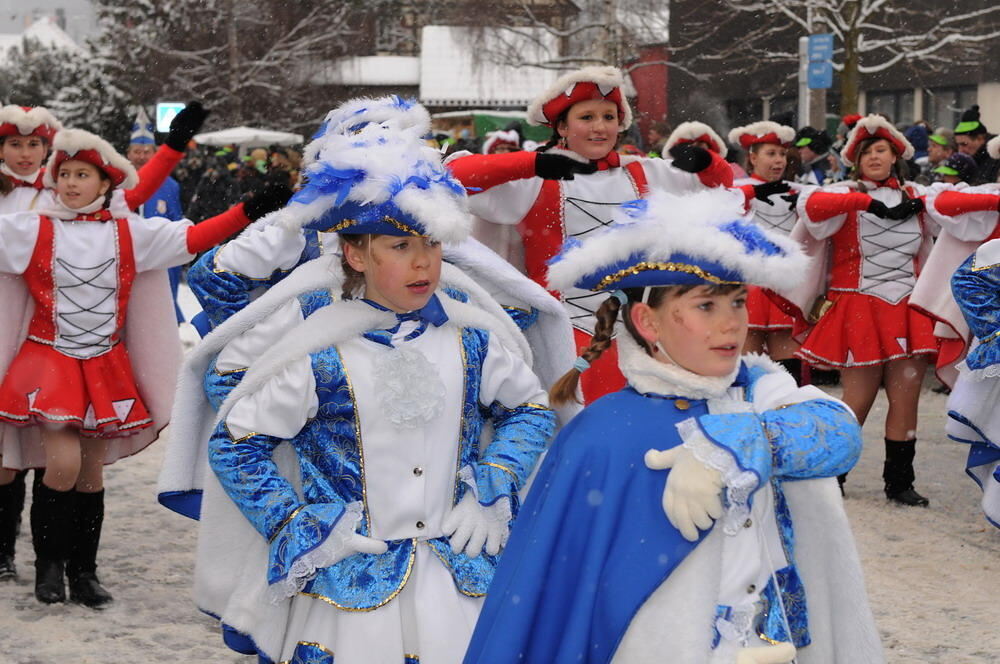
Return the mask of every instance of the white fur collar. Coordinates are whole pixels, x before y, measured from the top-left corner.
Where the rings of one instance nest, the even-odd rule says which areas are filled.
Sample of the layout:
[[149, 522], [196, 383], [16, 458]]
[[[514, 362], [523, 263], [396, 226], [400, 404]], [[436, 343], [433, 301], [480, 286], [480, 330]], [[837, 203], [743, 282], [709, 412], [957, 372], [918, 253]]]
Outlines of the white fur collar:
[[696, 399], [716, 399], [724, 396], [732, 384], [741, 367], [738, 362], [731, 374], [721, 377], [700, 376], [676, 365], [661, 363], [647, 354], [626, 330], [616, 337], [618, 344], [619, 367], [629, 384], [638, 392], [644, 394], [676, 395]]
[[57, 196], [54, 199], [54, 204], [49, 209], [41, 210], [39, 214], [64, 220], [72, 220], [81, 215], [94, 213], [105, 207], [105, 196], [99, 196], [94, 201], [87, 205], [80, 208], [71, 208], [65, 205], [61, 198]]

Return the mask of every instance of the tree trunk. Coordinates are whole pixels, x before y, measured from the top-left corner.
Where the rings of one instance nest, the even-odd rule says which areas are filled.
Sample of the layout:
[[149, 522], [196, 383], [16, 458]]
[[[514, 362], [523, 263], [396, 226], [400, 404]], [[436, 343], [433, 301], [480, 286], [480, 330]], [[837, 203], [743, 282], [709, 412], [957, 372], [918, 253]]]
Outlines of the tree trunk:
[[841, 116], [858, 112], [858, 102], [860, 87], [859, 58], [858, 45], [860, 34], [858, 23], [860, 11], [858, 2], [855, 0], [849, 3], [845, 10], [849, 17], [849, 27], [844, 36], [844, 58], [840, 81], [841, 97], [841, 105], [840, 112]]

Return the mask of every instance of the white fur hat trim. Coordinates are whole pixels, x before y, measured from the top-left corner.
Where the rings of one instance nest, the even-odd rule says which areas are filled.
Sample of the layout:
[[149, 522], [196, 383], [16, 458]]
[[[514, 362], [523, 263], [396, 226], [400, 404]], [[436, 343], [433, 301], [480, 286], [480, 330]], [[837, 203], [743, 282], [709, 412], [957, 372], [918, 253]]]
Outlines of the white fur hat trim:
[[53, 172], [56, 166], [57, 160], [62, 161], [59, 157], [60, 153], [64, 153], [70, 158], [82, 151], [93, 150], [97, 152], [103, 161], [103, 166], [115, 169], [123, 174], [123, 180], [113, 188], [120, 189], [132, 189], [138, 184], [138, 177], [135, 169], [131, 163], [114, 149], [108, 142], [92, 133], [76, 129], [63, 129], [57, 133], [52, 146], [52, 155], [49, 159], [43, 181], [46, 187], [55, 188]]
[[625, 82], [624, 77], [620, 69], [610, 66], [591, 66], [567, 73], [560, 77], [548, 88], [534, 99], [527, 109], [527, 121], [533, 125], [547, 125], [550, 121], [543, 112], [543, 106], [559, 95], [569, 95], [576, 84], [582, 82], [593, 82], [606, 96], [615, 86], [621, 90], [622, 116], [619, 120], [620, 130], [628, 129], [633, 121], [633, 114], [625, 96]]
[[841, 154], [842, 161], [848, 165], [853, 165], [857, 155], [855, 153], [862, 140], [876, 135], [879, 130], [883, 131], [887, 140], [894, 144], [902, 159], [907, 160], [911, 159], [915, 152], [912, 145], [901, 132], [896, 129], [888, 120], [878, 114], [871, 114], [858, 121], [848, 136]]
[[667, 153], [673, 147], [679, 143], [684, 142], [692, 142], [704, 136], [708, 138], [715, 144], [717, 153], [724, 158], [728, 153], [728, 148], [726, 144], [722, 139], [711, 127], [704, 123], [696, 121], [690, 121], [679, 124], [670, 135], [664, 145], [664, 153]]
[[741, 136], [747, 135], [759, 138], [774, 133], [782, 144], [788, 144], [792, 142], [796, 133], [793, 128], [770, 121], [760, 121], [732, 129], [728, 135], [729, 143], [737, 145], [742, 145], [741, 140]]

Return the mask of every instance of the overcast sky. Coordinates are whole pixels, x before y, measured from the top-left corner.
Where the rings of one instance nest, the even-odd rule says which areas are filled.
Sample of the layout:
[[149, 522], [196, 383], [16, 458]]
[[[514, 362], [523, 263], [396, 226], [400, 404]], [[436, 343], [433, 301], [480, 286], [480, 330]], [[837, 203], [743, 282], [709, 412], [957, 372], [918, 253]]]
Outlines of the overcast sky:
[[59, 8], [63, 9], [66, 17], [66, 32], [79, 43], [94, 29], [94, 14], [90, 0], [0, 0], [0, 33], [19, 33], [29, 24], [32, 17], [38, 15], [54, 14]]

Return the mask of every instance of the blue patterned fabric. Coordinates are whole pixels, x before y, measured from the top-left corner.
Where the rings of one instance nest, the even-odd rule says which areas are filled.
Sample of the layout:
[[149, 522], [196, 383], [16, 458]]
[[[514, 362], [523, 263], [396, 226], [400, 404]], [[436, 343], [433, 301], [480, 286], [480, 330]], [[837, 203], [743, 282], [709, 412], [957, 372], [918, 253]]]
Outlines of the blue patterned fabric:
[[[806, 602], [806, 592], [795, 566], [786, 566], [776, 572], [761, 594], [762, 603], [758, 633], [772, 641], [792, 642], [798, 649], [811, 644], [808, 628], [808, 612]], [[775, 581], [776, 577], [781, 592], [780, 603]], [[787, 629], [785, 622], [786, 617], [788, 624]], [[791, 627], [791, 635], [787, 632]]]
[[[210, 461], [225, 490], [260, 533], [272, 541], [268, 582], [280, 581], [292, 565], [326, 538], [348, 503], [365, 500], [360, 442], [355, 428], [356, 406], [346, 372], [336, 347], [311, 354], [319, 411], [290, 442], [298, 455], [304, 505], [270, 459], [274, 448], [281, 440], [256, 434], [235, 442], [222, 423], [210, 441]], [[515, 496], [550, 438], [556, 420], [551, 410], [532, 407], [498, 411], [492, 441], [480, 452], [480, 433], [496, 408], [483, 408], [479, 402], [480, 383], [490, 335], [479, 329], [463, 329], [461, 338], [465, 369], [464, 407], [455, 486], [455, 503], [463, 496], [467, 486], [458, 480], [457, 469], [470, 464], [476, 471], [478, 483], [494, 501], [500, 494]], [[409, 576], [418, 542], [412, 539], [389, 541], [386, 554], [356, 554], [317, 572], [301, 591], [321, 598], [335, 606], [356, 610], [371, 610], [387, 602], [399, 592]], [[447, 538], [441, 537], [427, 542], [450, 571], [460, 592], [470, 596], [482, 596], [491, 580], [498, 558], [484, 554], [472, 559], [463, 553], [452, 554]], [[479, 456], [508, 464], [518, 476], [515, 480], [505, 470], [503, 482], [492, 480], [493, 470], [481, 471]], [[369, 536], [369, 516], [365, 506], [357, 531]], [[225, 387], [216, 379], [211, 388], [221, 394]]]
[[761, 414], [745, 413], [708, 414], [696, 418], [705, 435], [714, 443], [728, 450], [736, 460], [742, 470], [753, 471], [762, 482], [774, 477], [786, 479], [830, 477], [848, 472], [858, 460], [862, 445], [860, 428], [853, 416], [844, 406], [829, 400], [817, 399], [787, 406]]
[[507, 314], [515, 323], [521, 331], [525, 331], [537, 322], [540, 314], [539, 310], [533, 307], [526, 309], [510, 306], [504, 306], [502, 307]]
[[976, 264], [976, 254], [973, 254], [956, 270], [951, 279], [952, 293], [972, 333], [981, 343], [970, 351], [964, 361], [971, 370], [981, 369], [1000, 363], [1000, 266], [985, 266]]
[[[215, 270], [215, 256], [222, 247], [215, 247], [201, 256], [190, 268], [188, 274], [188, 283], [214, 328], [250, 304], [250, 293], [260, 287], [269, 288], [289, 274], [289, 270], [276, 270], [266, 278], [258, 279], [231, 272]], [[315, 231], [303, 231], [306, 243], [296, 266], [319, 256], [321, 251], [319, 234]]]

